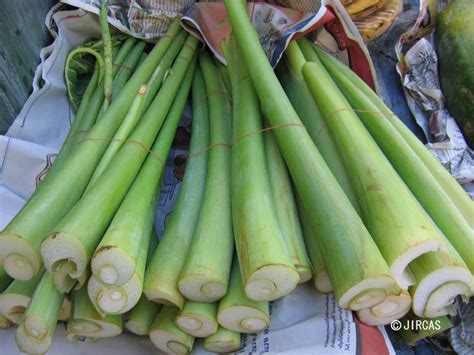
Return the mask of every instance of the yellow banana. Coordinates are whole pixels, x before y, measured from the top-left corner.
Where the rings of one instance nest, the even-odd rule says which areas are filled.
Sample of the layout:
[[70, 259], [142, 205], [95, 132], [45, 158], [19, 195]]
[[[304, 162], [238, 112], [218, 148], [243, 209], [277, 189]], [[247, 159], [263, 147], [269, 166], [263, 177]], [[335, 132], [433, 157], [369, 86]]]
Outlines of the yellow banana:
[[386, 31], [391, 25], [400, 12], [402, 4], [401, 0], [387, 0], [384, 6], [363, 19], [354, 20], [355, 24], [362, 36], [365, 42], [372, 40], [378, 37]]

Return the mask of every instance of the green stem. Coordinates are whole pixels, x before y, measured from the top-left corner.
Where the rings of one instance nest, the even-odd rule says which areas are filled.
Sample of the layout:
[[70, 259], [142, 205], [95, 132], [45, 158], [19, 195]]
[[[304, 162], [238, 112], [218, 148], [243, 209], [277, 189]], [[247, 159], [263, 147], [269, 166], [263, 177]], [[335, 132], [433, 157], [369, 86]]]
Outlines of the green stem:
[[112, 83], [113, 77], [112, 72], [113, 68], [112, 63], [112, 46], [110, 33], [107, 16], [107, 0], [102, 0], [101, 3], [99, 19], [103, 44], [104, 48], [104, 84], [104, 109], [106, 109], [111, 101], [112, 95]]
[[[111, 97], [113, 101], [118, 98], [123, 88], [133, 74], [134, 70], [140, 66], [144, 62], [144, 58], [146, 58], [146, 54], [144, 50], [146, 46], [146, 42], [140, 41], [135, 44], [135, 45], [131, 50], [129, 54], [123, 62], [119, 65], [117, 62], [118, 57], [114, 63], [113, 80], [112, 95]], [[102, 104], [101, 112], [105, 111], [105, 100]], [[104, 84], [105, 87], [105, 81]]]
[[100, 77], [101, 75], [101, 70], [99, 62], [96, 62], [92, 76], [84, 93], [80, 104], [75, 116], [74, 120], [68, 132], [67, 136], [56, 157], [53, 166], [48, 169], [48, 174], [53, 175], [55, 170], [60, 170], [63, 162], [68, 156], [76, 143], [94, 123], [96, 119], [96, 117], [90, 114], [89, 109], [90, 103], [94, 100], [98, 86], [102, 82]]
[[[408, 325], [408, 327], [403, 327], [400, 332], [407, 345], [414, 346], [416, 345], [417, 341], [443, 332], [453, 327], [453, 324], [448, 317], [440, 317], [429, 319], [420, 318], [411, 313], [401, 319], [402, 325]], [[422, 327], [417, 326], [418, 321], [419, 322], [428, 326]]]
[[39, 272], [35, 277], [28, 281], [14, 280], [0, 295], [0, 314], [1, 314], [10, 321], [15, 324], [19, 324], [23, 317], [25, 311], [37, 286], [42, 278], [43, 272]]
[[49, 273], [45, 272], [42, 277], [33, 295], [30, 303], [26, 311], [23, 319], [19, 325], [16, 335], [16, 341], [20, 351], [28, 353], [46, 353], [50, 348], [57, 324], [62, 304], [64, 299], [64, 295], [56, 290], [53, 281], [53, 276]]
[[[56, 168], [61, 160], [66, 158], [69, 152], [84, 134], [95, 123], [98, 113], [95, 109], [91, 109], [90, 105], [99, 105], [103, 100], [104, 89], [102, 89], [103, 83], [103, 60], [100, 56], [101, 63], [98, 58], [94, 71], [82, 99], [74, 120], [64, 144], [55, 161], [55, 168], [51, 168], [49, 172]], [[120, 47], [115, 58], [113, 72], [114, 77], [122, 66], [135, 43], [137, 39], [128, 38]], [[70, 57], [73, 52], [68, 55], [67, 61], [71, 61]], [[68, 150], [67, 154], [62, 150]], [[77, 49], [80, 51], [82, 47]], [[66, 62], [66, 67], [69, 65]]]
[[144, 96], [147, 90], [146, 85], [142, 85], [139, 89], [135, 98], [130, 108], [121, 125], [115, 134], [107, 149], [99, 163], [89, 183], [88, 188], [94, 184], [97, 179], [105, 170], [112, 159], [125, 143], [128, 137], [136, 126], [141, 117], [140, 114], [142, 109]]
[[287, 125], [302, 125], [301, 121], [291, 105], [276, 77], [260, 44], [258, 36], [249, 19], [245, 7], [240, 3], [230, 0], [224, 0], [234, 32], [241, 49], [256, 91], [260, 99], [265, 116], [271, 126], [286, 125], [273, 130], [278, 144], [306, 209], [312, 212], [311, 227], [318, 236], [318, 245], [323, 255], [337, 300], [341, 307], [354, 309], [370, 307], [382, 301], [388, 293], [394, 292], [395, 284], [387, 265], [360, 218], [341, 188], [315, 146], [306, 130], [301, 127]]
[[231, 273], [229, 288], [227, 294], [220, 300], [217, 313], [217, 320], [221, 326], [232, 331], [240, 333], [256, 333], [262, 331], [268, 326], [270, 321], [269, 306], [268, 301], [253, 301], [246, 296], [242, 282], [242, 278], [237, 257], [234, 257]]
[[214, 57], [214, 61], [218, 69], [226, 89], [228, 93], [231, 93], [232, 91], [232, 87], [231, 82], [228, 71], [225, 65], [215, 58]]
[[63, 149], [64, 151], [68, 145], [72, 145], [72, 143], [69, 143], [70, 139], [74, 139], [73, 137], [85, 126], [88, 130], [91, 125], [88, 125], [85, 121], [85, 117], [87, 117], [87, 111], [91, 100], [94, 94], [98, 84], [100, 82], [98, 64], [96, 64], [95, 68], [88, 85], [86, 89], [82, 98], [81, 103], [76, 113], [75, 118], [68, 132], [68, 134], [63, 145], [60, 150], [56, 159], [54, 163], [56, 164], [59, 160], [57, 159], [63, 158], [66, 154], [62, 153]]
[[199, 56], [199, 64], [202, 71], [208, 98], [210, 130], [210, 141], [209, 160], [203, 201], [186, 262], [183, 267], [178, 285], [179, 290], [187, 299], [199, 302], [214, 302], [226, 294], [234, 241], [233, 241], [230, 198], [230, 150], [229, 145], [231, 141], [230, 116], [230, 106], [226, 96], [221, 93], [225, 91], [217, 69], [209, 55], [205, 52], [201, 52]]
[[187, 33], [183, 30], [176, 38], [170, 46], [163, 57], [160, 63], [155, 69], [153, 73], [147, 83], [147, 91], [145, 95], [143, 107], [148, 107], [160, 89], [163, 82], [167, 75], [172, 75], [172, 71], [170, 68], [173, 62], [181, 49], [183, 44], [187, 37]]
[[[52, 233], [42, 242], [41, 253], [46, 267], [49, 271], [54, 273], [56, 268], [66, 261], [74, 264], [73, 271], [69, 273], [71, 278], [79, 278], [85, 270], [94, 251], [135, 178], [148, 154], [148, 149], [153, 143], [169, 111], [186, 75], [187, 68], [192, 66], [194, 55], [198, 42], [194, 37], [189, 36], [173, 66], [174, 75], [167, 78], [162, 88], [130, 136], [129, 141], [138, 143], [124, 145], [114, 158], [101, 176], [90, 188], [54, 229]], [[152, 157], [164, 164], [167, 154], [167, 150], [162, 150], [161, 136], [153, 150]], [[81, 150], [86, 150], [90, 143], [100, 145], [100, 142], [93, 141], [85, 145]], [[160, 148], [160, 155], [156, 155], [156, 148]], [[143, 65], [147, 63], [149, 55]], [[90, 222], [84, 225], [85, 220]]]
[[[152, 149], [152, 154], [148, 155], [139, 173], [127, 194], [96, 251], [92, 260], [91, 266], [93, 274], [103, 283], [111, 285], [119, 285], [127, 281], [133, 273], [143, 269], [147, 257], [150, 232], [154, 235], [153, 224], [155, 209], [164, 167], [164, 162], [156, 157], [167, 157], [171, 147], [175, 134], [183, 113], [191, 85], [194, 68], [192, 63], [188, 68], [175, 99], [168, 113], [165, 121], [156, 139]], [[106, 273], [100, 271], [117, 271], [110, 277], [103, 277]], [[136, 235], [141, 238], [129, 238]]]
[[[91, 267], [93, 275], [88, 285], [89, 295], [100, 311], [110, 314], [124, 313], [132, 308], [139, 300], [143, 287], [143, 282], [150, 240], [150, 234], [153, 230], [153, 224], [161, 178], [165, 165], [163, 161], [156, 157], [167, 157], [186, 104], [192, 81], [195, 64], [194, 60], [189, 66], [165, 122], [158, 135], [152, 149], [136, 178], [126, 195], [108, 228], [92, 259]], [[107, 288], [98, 281], [115, 286]]]
[[390, 324], [392, 321], [400, 319], [410, 311], [411, 305], [411, 298], [408, 292], [403, 291], [398, 295], [390, 295], [381, 303], [370, 308], [358, 311], [357, 314], [359, 320], [368, 325], [373, 326], [381, 326]]
[[2, 315], [0, 315], [0, 329], [7, 329], [11, 327], [12, 323]]
[[175, 320], [178, 327], [185, 332], [195, 337], [206, 337], [215, 333], [219, 327], [216, 319], [217, 311], [217, 303], [201, 303], [199, 302], [187, 301]]
[[313, 283], [316, 289], [317, 290], [322, 293], [329, 293], [333, 291], [326, 266], [322, 255], [318, 245], [318, 236], [316, 235], [311, 227], [311, 214], [306, 211], [302, 203], [301, 199], [297, 194], [297, 202], [306, 247], [312, 265], [313, 275]]
[[[114, 76], [112, 92], [112, 99], [115, 100], [118, 96], [125, 85], [133, 73], [136, 67], [138, 67], [146, 54], [143, 52], [146, 46], [146, 43], [142, 41], [138, 41], [128, 56]], [[101, 117], [102, 113], [106, 110], [107, 102], [105, 99], [105, 95], [104, 88], [105, 83], [103, 80], [101, 83], [101, 91], [97, 93], [98, 97], [97, 106], [94, 106], [94, 110], [97, 110], [98, 114], [98, 121]]]
[[[65, 154], [60, 154], [56, 160], [52, 169], [47, 173], [51, 174], [56, 169], [61, 169], [62, 163], [77, 145], [86, 135], [88, 131], [101, 116], [103, 111], [104, 99], [104, 79], [100, 79], [88, 103], [84, 108], [84, 113], [78, 126], [69, 131], [73, 134], [67, 138], [65, 149]], [[120, 93], [132, 73], [131, 71], [135, 66], [140, 55], [143, 52], [145, 45], [142, 41], [135, 44], [136, 40], [130, 42], [126, 41], [119, 51], [114, 64], [114, 90]], [[122, 73], [123, 67], [130, 67], [125, 74]], [[81, 102], [80, 110], [83, 107]], [[133, 43], [135, 45], [132, 49]]]
[[[147, 86], [143, 85], [139, 88], [138, 93], [128, 113], [119, 129], [114, 137], [114, 141], [111, 142], [108, 148], [89, 183], [89, 188], [106, 168], [112, 158], [123, 145], [130, 134], [143, 114], [145, 108], [149, 107], [162, 84], [165, 73], [169, 69], [180, 50], [187, 36], [183, 30], [178, 36], [174, 42], [170, 46], [148, 81]], [[135, 64], [131, 62], [126, 62], [126, 64], [117, 75], [117, 77], [114, 81], [114, 89], [120, 90], [126, 82], [131, 74], [131, 69], [127, 66]], [[145, 59], [146, 56], [142, 51], [140, 61]]]
[[[100, 108], [103, 103], [104, 95], [104, 91], [103, 87], [104, 83], [102, 70], [102, 77], [100, 71], [96, 70], [93, 75], [84, 95], [72, 126], [71, 127], [65, 142], [55, 161], [53, 167], [47, 172], [50, 174], [56, 169], [61, 169], [62, 162], [67, 158], [71, 151], [81, 139], [85, 136], [87, 132], [95, 123], [100, 113]], [[118, 77], [119, 68], [126, 62], [131, 65], [130, 60], [134, 58], [132, 47], [136, 44], [136, 39], [127, 39], [120, 48], [115, 59], [113, 71], [114, 77]], [[115, 84], [116, 90], [121, 90], [126, 83], [122, 81]], [[97, 62], [96, 67], [100, 64]]]
[[234, 142], [232, 150], [232, 214], [237, 253], [242, 270], [242, 274], [245, 292], [249, 298], [259, 301], [267, 301], [277, 299], [291, 292], [300, 280], [299, 275], [293, 263], [279, 224], [279, 214], [274, 212], [283, 205], [276, 205], [276, 208], [268, 207], [277, 203], [272, 194], [272, 184], [276, 183], [276, 176], [270, 177], [270, 169], [275, 168], [273, 158], [265, 156], [265, 145], [262, 130], [262, 120], [259, 102], [238, 47], [232, 36], [228, 42], [222, 46], [227, 63], [232, 86], [233, 100], [233, 136]]
[[125, 327], [131, 332], [137, 335], [143, 336], [144, 335], [148, 335], [152, 323], [156, 315], [162, 306], [148, 300], [145, 295], [142, 295], [139, 302], [135, 306], [129, 313], [125, 322]]
[[3, 292], [9, 285], [12, 281], [12, 278], [8, 276], [8, 275], [5, 270], [1, 265], [0, 267], [0, 292]]
[[241, 347], [241, 334], [226, 329], [222, 327], [219, 327], [216, 333], [206, 338], [203, 345], [206, 350], [211, 352], [220, 353], [229, 353], [238, 352]]
[[281, 233], [293, 264], [300, 277], [299, 283], [304, 283], [312, 278], [312, 270], [306, 249], [298, 214], [294, 195], [290, 177], [284, 161], [272, 132], [266, 132], [264, 136], [266, 159], [271, 190], [273, 198], [273, 204], [279, 224]]
[[122, 315], [110, 315], [103, 317], [97, 312], [88, 296], [87, 290], [85, 287], [72, 293], [72, 316], [67, 325], [68, 333], [77, 336], [83, 336], [91, 338], [98, 338], [118, 336], [122, 333]]
[[[474, 233], [471, 227], [466, 221], [446, 191], [439, 183], [432, 173], [388, 119], [380, 114], [381, 108], [360, 88], [366, 84], [352, 82], [347, 75], [339, 69], [339, 65], [335, 64], [336, 59], [322, 53], [321, 49], [316, 49], [321, 60], [354, 109], [360, 110], [357, 114], [365, 126], [396, 170], [418, 200], [447, 238], [461, 255], [472, 273], [474, 273], [474, 255], [472, 251], [474, 244]], [[383, 111], [392, 116], [391, 112], [387, 109]], [[471, 213], [474, 217], [474, 204]]]
[[447, 245], [442, 235], [380, 150], [334, 82], [310, 46], [302, 42], [302, 50], [309, 62], [303, 66], [302, 72], [311, 91], [325, 118], [326, 125], [343, 156], [345, 165], [353, 180], [353, 186], [359, 200], [362, 218], [390, 268], [391, 273], [402, 290], [415, 283], [407, 269], [409, 264], [418, 257], [430, 251], [441, 250], [447, 251]]
[[146, 271], [144, 283], [144, 292], [151, 301], [175, 306], [182, 309], [185, 301], [178, 289], [178, 282], [188, 251], [199, 214], [204, 193], [208, 157], [208, 153], [206, 149], [209, 145], [209, 124], [207, 98], [200, 68], [196, 67], [192, 87], [192, 132], [188, 158], [184, 175], [177, 201], [159, 245]]
[[[327, 65], [328, 69], [332, 66], [341, 73], [357, 87], [357, 91], [365, 95], [377, 108], [377, 112], [384, 112], [388, 115], [379, 115], [378, 119], [389, 121], [419, 158], [441, 186], [472, 228], [474, 228], [474, 218], [472, 218], [474, 211], [474, 203], [460, 185], [450, 174], [447, 170], [436, 158], [403, 123], [383, 102], [371, 88], [366, 85], [351, 69], [342, 63], [334, 59], [328, 54], [316, 47], [314, 47], [324, 64]], [[342, 91], [346, 84], [340, 86]], [[338, 85], [343, 83], [338, 80]], [[335, 75], [335, 80], [339, 77]], [[420, 169], [419, 164], [416, 169]], [[349, 100], [352, 96], [348, 95]], [[431, 191], [427, 188], [426, 191]], [[431, 195], [438, 195], [434, 193]]]
[[194, 343], [194, 337], [184, 332], [177, 327], [174, 320], [178, 314], [179, 310], [178, 308], [169, 306], [163, 306], [161, 310], [155, 318], [150, 328], [149, 335], [152, 342], [159, 350], [169, 354], [186, 354], [192, 351]]
[[[0, 264], [4, 264], [7, 259], [12, 258], [12, 265], [10, 269], [4, 266], [7, 272], [12, 276], [19, 279], [30, 279], [39, 271], [41, 263], [39, 252], [41, 243], [44, 238], [63, 218], [81, 197], [100, 159], [108, 146], [108, 140], [114, 135], [133, 100], [139, 87], [148, 80], [157, 65], [172, 42], [168, 37], [164, 37], [154, 48], [143, 63], [134, 73], [118, 97], [102, 115], [100, 120], [89, 131], [86, 138], [105, 139], [104, 141], [91, 140], [82, 142], [79, 149], [73, 150], [60, 169], [56, 169], [54, 174], [50, 172], [20, 211], [0, 234]], [[168, 35], [174, 37], [182, 30], [178, 18], [169, 26]]]
[[[144, 62], [148, 55], [146, 52], [143, 52], [140, 57], [139, 62], [138, 60], [137, 66], [139, 66]], [[112, 97], [114, 100], [114, 95]], [[151, 81], [151, 78], [150, 79]]]
[[278, 66], [276, 72], [281, 83], [288, 97], [302, 122], [305, 126], [312, 140], [328, 166], [356, 210], [360, 215], [360, 206], [353, 188], [351, 180], [344, 165], [342, 157], [330, 134], [329, 130], [325, 129], [325, 125], [323, 117], [319, 108], [314, 100], [301, 72], [302, 67], [306, 61], [301, 51], [295, 42], [290, 42], [284, 57]]
[[418, 316], [431, 318], [449, 314], [455, 298], [460, 295], [465, 299], [469, 299], [474, 293], [474, 278], [459, 255], [453, 247], [449, 244], [449, 251], [446, 255], [438, 252], [431, 252], [423, 255], [410, 264], [410, 268], [416, 281], [416, 285], [410, 289], [413, 301], [413, 312]]

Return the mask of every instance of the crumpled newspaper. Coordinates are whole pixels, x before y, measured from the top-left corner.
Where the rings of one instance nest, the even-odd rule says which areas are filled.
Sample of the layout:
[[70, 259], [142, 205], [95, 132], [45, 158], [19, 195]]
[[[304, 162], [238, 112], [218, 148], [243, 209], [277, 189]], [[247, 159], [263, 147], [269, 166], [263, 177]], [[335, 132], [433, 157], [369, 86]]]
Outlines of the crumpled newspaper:
[[[108, 8], [109, 23], [121, 31], [138, 38], [145, 39], [156, 39], [164, 35], [172, 19], [178, 15], [183, 13], [193, 6], [196, 0], [108, 0], [107, 4]], [[62, 0], [60, 1], [93, 13], [98, 14], [100, 7], [100, 0]]]
[[268, 0], [267, 2], [293, 9], [299, 10], [305, 12], [317, 12], [320, 8], [322, 4], [321, 5], [321, 0]]
[[474, 151], [469, 148], [457, 124], [445, 107], [443, 94], [440, 88], [437, 63], [437, 55], [432, 45], [426, 38], [422, 38], [412, 47], [407, 52], [404, 58], [407, 70], [402, 77], [402, 82], [405, 89], [408, 104], [418, 124], [422, 129], [428, 141], [427, 146], [432, 152], [460, 183], [467, 183], [474, 180]]
[[422, 119], [423, 112], [416, 114], [415, 118], [423, 130], [428, 140], [433, 148], [451, 148], [452, 144], [450, 138], [453, 132], [448, 132], [448, 120], [450, 117], [444, 106], [444, 101], [438, 77], [437, 58], [435, 51], [427, 39], [423, 38], [416, 43], [405, 55], [405, 62], [408, 70], [404, 76], [403, 81], [403, 85], [411, 99], [407, 101], [412, 106], [412, 111], [425, 111], [428, 116], [428, 120]]
[[[261, 44], [274, 68], [277, 64], [288, 44], [293, 37], [309, 32], [335, 19], [334, 14], [325, 8], [315, 13], [306, 13], [296, 10], [274, 6], [266, 3], [248, 2], [247, 9], [252, 23], [259, 35]], [[205, 2], [198, 3], [185, 13], [182, 19], [182, 25], [188, 32], [205, 41], [216, 57], [225, 64], [225, 59], [222, 53], [220, 45], [222, 40], [229, 36], [232, 31], [226, 8], [222, 2]]]
[[414, 25], [405, 33], [401, 36], [395, 48], [399, 62], [397, 66], [397, 70], [401, 78], [408, 105], [417, 123], [422, 129], [427, 142], [427, 147], [448, 170], [458, 182], [464, 185], [465, 189], [474, 197], [474, 152], [467, 144], [456, 122], [446, 109], [444, 97], [440, 85], [438, 71], [438, 60], [431, 36], [435, 21], [437, 10], [436, 3], [425, 0], [420, 2], [420, 9], [418, 17]]
[[[377, 82], [374, 68], [367, 49], [360, 34], [339, 0], [321, 0], [315, 12], [306, 12], [295, 9], [281, 7], [264, 2], [247, 2], [247, 8], [252, 24], [258, 33], [261, 44], [266, 52], [271, 64], [275, 67], [291, 39], [311, 32], [318, 44], [347, 64], [373, 89], [377, 89]], [[220, 61], [226, 63], [220, 48], [220, 42], [230, 34], [231, 28], [223, 1], [213, 0], [198, 2], [182, 16], [182, 25], [186, 30], [204, 41]], [[305, 4], [308, 0], [294, 1], [293, 6]]]

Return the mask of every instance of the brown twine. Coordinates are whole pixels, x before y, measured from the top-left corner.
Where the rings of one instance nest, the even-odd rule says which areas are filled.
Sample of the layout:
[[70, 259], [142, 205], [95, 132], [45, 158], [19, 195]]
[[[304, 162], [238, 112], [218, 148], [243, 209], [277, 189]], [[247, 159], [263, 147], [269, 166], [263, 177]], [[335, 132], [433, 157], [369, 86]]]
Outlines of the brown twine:
[[327, 122], [329, 122], [337, 113], [345, 111], [347, 112], [351, 112], [358, 113], [356, 112], [365, 113], [370, 113], [383, 116], [397, 116], [393, 112], [375, 111], [360, 109], [344, 108], [340, 108], [331, 113], [324, 121], [323, 119], [323, 124], [321, 128], [318, 131], [315, 138], [317, 139], [321, 133], [327, 126]]
[[149, 153], [157, 159], [163, 164], [164, 164], [163, 158], [162, 160], [159, 156], [159, 155], [150, 148], [140, 141], [117, 138], [97, 138], [91, 137], [93, 138], [86, 138], [76, 143], [80, 144], [87, 141], [99, 141], [118, 142], [122, 142], [125, 144], [136, 144], [140, 146], [146, 153]]
[[353, 112], [370, 113], [381, 115], [397, 116], [392, 112], [375, 111], [359, 109], [345, 108], [341, 108], [331, 113], [327, 118], [327, 120], [329, 120], [336, 114], [343, 111]]
[[170, 35], [166, 35], [166, 34], [160, 38], [168, 38], [184, 46], [186, 46], [194, 51], [195, 49], [185, 41], [179, 40], [175, 37]]
[[[298, 127], [306, 127], [303, 123], [290, 122], [268, 127], [267, 127], [242, 134], [233, 139], [231, 143], [227, 143], [223, 142], [219, 143], [214, 143], [194, 153], [188, 157], [188, 160], [193, 158], [216, 147], [223, 147], [232, 148], [234, 144], [243, 139], [252, 136], [262, 133], [268, 132], [279, 128], [295, 126]], [[147, 153], [149, 153], [157, 159], [164, 165], [165, 161], [155, 152], [149, 147], [140, 141], [116, 138], [86, 138], [76, 143], [80, 144], [87, 141], [95, 141], [122, 142], [126, 144], [137, 144]], [[341, 108], [331, 113], [326, 120], [328, 121], [334, 117], [338, 112], [345, 111], [353, 112], [370, 113], [380, 115], [389, 115], [396, 116], [393, 112], [374, 111], [358, 109]], [[68, 139], [73, 137], [78, 134], [89, 132], [85, 130], [80, 130], [71, 134]], [[325, 121], [323, 121], [323, 125], [319, 130], [316, 136], [317, 139], [320, 134], [327, 125]], [[224, 92], [210, 92], [206, 97], [213, 93], [224, 95]]]
[[[165, 35], [161, 37], [164, 38], [168, 38], [184, 46], [186, 46], [191, 49], [194, 50], [194, 48], [185, 41], [179, 40], [176, 37], [168, 35]], [[127, 66], [123, 64], [112, 63], [112, 66], [115, 67], [127, 69], [127, 70], [132, 71], [134, 70], [134, 68]], [[104, 65], [99, 65], [99, 69], [103, 69], [104, 67]]]
[[[197, 152], [192, 154], [188, 159], [190, 159], [203, 153], [213, 148], [221, 146], [225, 147], [230, 148], [237, 142], [247, 137], [261, 133], [284, 127], [291, 126], [297, 126], [304, 127], [303, 123], [284, 123], [279, 125], [268, 127], [258, 130], [248, 132], [241, 135], [237, 137], [230, 143], [215, 143], [208, 146]], [[124, 139], [116, 138], [96, 138], [92, 137], [90, 138], [86, 138], [76, 143], [76, 144], [80, 144], [89, 141], [97, 141], [118, 142], [122, 142], [126, 144], [136, 144], [140, 146], [145, 152], [149, 153], [157, 159], [163, 164], [166, 162], [162, 159], [161, 159], [159, 155], [150, 148], [140, 141]], [[77, 131], [71, 134], [70, 138], [80, 133], [89, 132], [87, 131]]]
[[197, 100], [198, 102], [206, 100], [210, 97], [213, 96], [225, 96], [230, 103], [232, 103], [232, 99], [230, 95], [230, 94], [225, 91], [211, 91], [206, 94], [202, 96], [197, 98]]
[[232, 146], [232, 144], [226, 143], [214, 143], [194, 153], [188, 157], [188, 161], [189, 160], [211, 149], [216, 147], [221, 146], [229, 148], [233, 147]]
[[135, 69], [134, 68], [127, 66], [123, 64], [121, 64], [113, 63], [113, 66], [118, 68], [122, 68], [126, 69], [131, 72]]
[[[134, 69], [134, 68], [124, 65], [125, 64], [112, 63], [113, 68], [114, 67], [128, 69], [126, 70], [133, 71]], [[103, 70], [105, 67], [105, 65], [97, 65], [97, 67], [99, 70]], [[94, 68], [94, 72], [95, 71], [98, 69]]]
[[189, 156], [188, 160], [205, 152], [217, 146], [222, 146], [230, 148], [236, 143], [241, 140], [247, 137], [255, 135], [276, 129], [289, 126], [295, 126], [304, 127], [304, 124], [300, 123], [283, 123], [281, 124], [264, 128], [259, 130], [251, 131], [240, 135], [233, 139], [231, 143], [216, 143], [206, 147], [193, 154]]
[[291, 123], [284, 123], [274, 126], [268, 127], [258, 130], [245, 133], [237, 137], [233, 140], [233, 144], [234, 144], [242, 139], [255, 134], [262, 133], [276, 129], [289, 126], [295, 126], [304, 127], [304, 123], [293, 123], [289, 122]]
[[78, 135], [82, 133], [86, 133], [90, 131], [87, 130], [78, 130], [74, 132], [69, 135], [66, 139], [63, 144], [67, 143], [69, 140]]

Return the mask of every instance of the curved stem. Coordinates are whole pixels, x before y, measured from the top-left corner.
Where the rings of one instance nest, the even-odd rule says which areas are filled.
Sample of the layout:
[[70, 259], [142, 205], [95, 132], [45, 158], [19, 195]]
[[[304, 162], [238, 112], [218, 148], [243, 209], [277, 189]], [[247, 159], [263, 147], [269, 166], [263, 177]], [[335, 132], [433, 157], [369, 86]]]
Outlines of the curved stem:
[[[74, 49], [70, 52], [69, 53], [66, 59], [65, 68], [68, 68], [73, 57], [79, 53], [87, 53], [95, 57], [96, 61], [96, 65], [95, 68], [97, 69], [98, 75], [98, 79], [97, 77], [98, 82], [101, 81], [104, 75], [104, 68], [105, 64], [104, 59], [101, 54], [97, 51], [91, 48], [85, 47], [79, 47], [75, 49]], [[68, 84], [67, 87], [69, 98], [71, 95], [71, 91], [70, 93], [71, 88]]]

